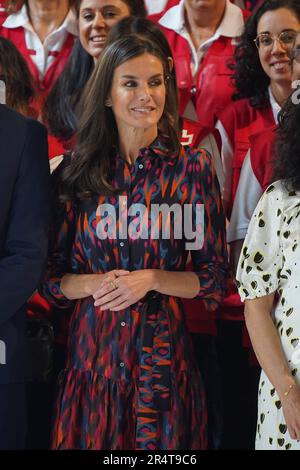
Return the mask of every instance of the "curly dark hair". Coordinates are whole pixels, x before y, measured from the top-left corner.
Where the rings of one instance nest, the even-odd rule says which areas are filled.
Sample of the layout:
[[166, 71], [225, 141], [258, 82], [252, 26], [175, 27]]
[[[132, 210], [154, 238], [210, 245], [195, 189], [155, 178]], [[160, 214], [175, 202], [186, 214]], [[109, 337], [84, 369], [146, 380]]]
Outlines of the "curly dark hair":
[[257, 35], [257, 28], [260, 18], [268, 11], [273, 11], [282, 8], [290, 9], [297, 17], [300, 22], [300, 0], [265, 0], [253, 13], [245, 24], [245, 28], [234, 54], [234, 63], [230, 67], [234, 70], [233, 79], [233, 83], [237, 91], [233, 96], [234, 100], [248, 98], [252, 107], [261, 109], [269, 106], [268, 88], [270, 80], [262, 68], [254, 41]]
[[282, 109], [279, 114], [279, 127], [277, 133], [277, 141], [276, 145], [275, 158], [273, 163], [274, 167], [273, 174], [273, 181], [280, 179], [284, 180], [286, 188], [290, 191], [300, 191], [300, 135], [299, 131], [300, 127], [300, 87], [294, 91]]

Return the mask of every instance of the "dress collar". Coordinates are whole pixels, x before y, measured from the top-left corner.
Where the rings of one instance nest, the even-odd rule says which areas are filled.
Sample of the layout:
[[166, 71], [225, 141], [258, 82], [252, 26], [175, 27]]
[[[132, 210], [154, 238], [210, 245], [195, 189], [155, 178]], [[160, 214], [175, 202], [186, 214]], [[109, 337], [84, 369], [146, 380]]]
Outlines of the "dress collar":
[[[235, 38], [241, 35], [244, 27], [244, 22], [243, 13], [241, 9], [227, 0], [226, 5], [225, 12], [221, 22], [214, 36], [218, 37], [223, 36], [231, 38]], [[179, 32], [185, 29], [185, 14], [184, 12], [185, 8], [184, 6], [185, 0], [181, 0], [179, 4], [169, 9], [162, 17], [159, 21], [160, 24], [168, 29], [175, 30], [173, 31]]]
[[[170, 150], [170, 137], [160, 132], [159, 133], [155, 140], [148, 146], [140, 149], [139, 154], [137, 158], [159, 158], [165, 162], [169, 164], [174, 165], [178, 156], [176, 152]], [[117, 157], [121, 158], [118, 149], [116, 145], [115, 149]]]
[[[19, 11], [8, 16], [6, 20], [4, 21], [3, 26], [9, 29], [14, 29], [19, 27], [23, 27], [25, 29], [33, 31], [33, 29], [29, 18], [27, 8], [25, 3]], [[78, 34], [77, 22], [76, 15], [73, 9], [70, 9], [62, 24], [59, 26], [55, 32], [62, 30], [65, 30], [75, 36], [79, 35]]]

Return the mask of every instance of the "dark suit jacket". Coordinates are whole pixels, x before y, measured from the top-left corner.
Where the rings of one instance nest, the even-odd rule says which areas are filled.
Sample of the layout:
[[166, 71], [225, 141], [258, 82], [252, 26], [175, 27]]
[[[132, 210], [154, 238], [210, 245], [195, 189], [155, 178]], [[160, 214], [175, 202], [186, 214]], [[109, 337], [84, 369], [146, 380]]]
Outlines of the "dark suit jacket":
[[49, 169], [47, 143], [47, 134], [45, 128], [37, 122], [23, 117], [0, 104], [0, 383], [23, 382], [26, 356], [25, 343], [25, 332], [26, 302], [37, 287], [45, 266], [47, 252], [49, 200]]

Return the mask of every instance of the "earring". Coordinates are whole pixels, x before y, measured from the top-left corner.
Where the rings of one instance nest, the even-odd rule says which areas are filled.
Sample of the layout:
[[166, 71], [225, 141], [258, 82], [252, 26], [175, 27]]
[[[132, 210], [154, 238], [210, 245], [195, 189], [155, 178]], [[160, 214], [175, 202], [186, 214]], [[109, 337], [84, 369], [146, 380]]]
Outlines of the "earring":
[[105, 106], [110, 107], [112, 106], [111, 100], [109, 99], [108, 98], [105, 102]]

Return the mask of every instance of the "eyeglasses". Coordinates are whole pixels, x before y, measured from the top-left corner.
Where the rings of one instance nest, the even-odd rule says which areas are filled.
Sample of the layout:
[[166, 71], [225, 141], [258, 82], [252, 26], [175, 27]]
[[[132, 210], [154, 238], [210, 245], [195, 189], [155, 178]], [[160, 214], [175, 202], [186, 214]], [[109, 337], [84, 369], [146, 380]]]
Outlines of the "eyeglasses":
[[291, 60], [294, 61], [294, 60], [298, 63], [300, 63], [300, 48], [299, 46], [294, 48], [293, 48], [291, 52]]
[[283, 48], [288, 48], [292, 46], [298, 33], [296, 31], [292, 30], [287, 30], [289, 31], [282, 31], [278, 36], [267, 33], [262, 33], [257, 36], [254, 40], [255, 44], [258, 49], [265, 49], [263, 50], [271, 49], [273, 48], [274, 42], [275, 40], [280, 41], [279, 42]]

